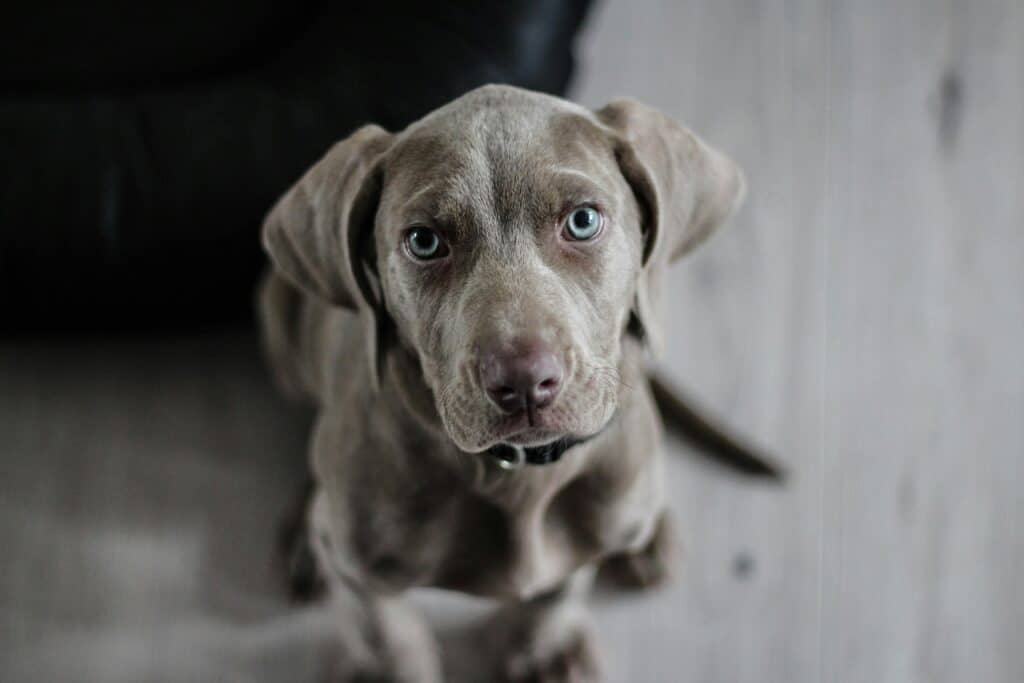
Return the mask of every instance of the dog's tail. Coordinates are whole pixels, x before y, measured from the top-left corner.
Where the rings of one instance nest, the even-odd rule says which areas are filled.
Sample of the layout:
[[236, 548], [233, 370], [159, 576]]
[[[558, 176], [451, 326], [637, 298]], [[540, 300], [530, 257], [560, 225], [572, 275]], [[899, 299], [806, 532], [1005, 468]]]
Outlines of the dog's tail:
[[668, 429], [696, 447], [699, 454], [722, 465], [748, 476], [768, 479], [780, 482], [786, 478], [785, 470], [771, 459], [729, 432], [693, 406], [691, 401], [669, 384], [662, 374], [655, 372], [649, 376], [650, 385], [655, 401]]

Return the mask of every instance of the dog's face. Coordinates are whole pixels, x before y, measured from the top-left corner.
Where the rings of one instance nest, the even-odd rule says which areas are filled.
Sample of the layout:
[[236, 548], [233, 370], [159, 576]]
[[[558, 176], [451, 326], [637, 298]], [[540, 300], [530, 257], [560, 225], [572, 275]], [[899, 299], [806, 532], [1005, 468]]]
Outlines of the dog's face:
[[617, 373], [620, 346], [641, 265], [643, 244], [635, 198], [618, 167], [611, 143], [595, 122], [574, 111], [548, 111], [529, 98], [501, 98], [491, 106], [458, 104], [432, 115], [398, 137], [382, 166], [382, 187], [375, 234], [377, 261], [386, 307], [406, 345], [415, 351], [448, 433], [462, 450], [479, 451], [500, 442], [534, 446], [568, 436], [586, 436], [598, 431], [615, 411], [619, 383]]
[[[278, 268], [299, 285], [361, 312], [374, 365], [386, 337], [416, 355], [446, 431], [460, 449], [475, 453], [501, 442], [531, 447], [566, 438], [583, 438], [599, 431], [616, 411], [621, 385], [617, 372], [625, 333], [657, 338], [656, 301], [661, 266], [690, 248], [730, 213], [742, 192], [742, 178], [735, 166], [678, 125], [650, 109], [631, 102], [613, 104], [595, 114], [565, 101], [512, 88], [489, 86], [468, 94], [395, 135], [368, 126], [340, 144], [279, 203], [265, 225], [265, 243]], [[395, 334], [381, 334], [386, 324]]]

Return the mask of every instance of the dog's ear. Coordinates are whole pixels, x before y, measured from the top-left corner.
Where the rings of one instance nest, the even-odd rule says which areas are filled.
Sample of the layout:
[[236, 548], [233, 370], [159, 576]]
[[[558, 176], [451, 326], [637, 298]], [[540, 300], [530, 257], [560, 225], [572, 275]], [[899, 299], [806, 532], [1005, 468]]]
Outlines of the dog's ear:
[[366, 125], [333, 147], [279, 200], [264, 221], [262, 232], [263, 245], [276, 269], [298, 287], [335, 305], [350, 309], [358, 314], [364, 326], [373, 383], [379, 381], [380, 345], [385, 315], [379, 289], [376, 282], [373, 249], [373, 230], [381, 188], [379, 161], [391, 143], [392, 135], [376, 125]]
[[740, 205], [745, 194], [745, 181], [741, 170], [732, 160], [708, 145], [682, 125], [655, 109], [636, 101], [626, 99], [614, 101], [596, 112], [598, 119], [610, 129], [620, 169], [640, 204], [644, 235], [643, 268], [637, 287], [633, 325], [656, 352], [661, 348], [660, 318], [658, 311], [664, 266], [680, 258], [694, 248], [724, 222]]

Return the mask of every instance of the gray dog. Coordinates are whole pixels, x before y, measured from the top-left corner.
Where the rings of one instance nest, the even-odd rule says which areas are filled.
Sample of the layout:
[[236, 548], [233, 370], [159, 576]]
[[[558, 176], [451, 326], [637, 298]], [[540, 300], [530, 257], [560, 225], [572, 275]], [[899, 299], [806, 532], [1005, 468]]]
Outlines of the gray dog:
[[665, 267], [691, 250], [729, 217], [744, 196], [744, 179], [737, 165], [670, 118], [636, 101], [616, 101], [595, 112], [560, 99], [509, 87], [489, 86], [475, 90], [395, 134], [369, 124], [335, 146], [278, 203], [264, 223], [263, 240], [274, 266], [260, 293], [265, 345], [277, 378], [290, 393], [312, 399], [319, 411], [310, 451], [316, 485], [308, 511], [309, 539], [340, 615], [342, 653], [335, 672], [339, 680], [440, 681], [441, 667], [431, 634], [399, 597], [410, 587], [438, 586], [499, 599], [493, 680], [597, 680], [598, 668], [581, 601], [597, 568], [613, 563], [644, 585], [664, 577], [671, 541], [663, 490], [662, 427], [645, 370], [645, 354], [660, 347], [662, 284]]

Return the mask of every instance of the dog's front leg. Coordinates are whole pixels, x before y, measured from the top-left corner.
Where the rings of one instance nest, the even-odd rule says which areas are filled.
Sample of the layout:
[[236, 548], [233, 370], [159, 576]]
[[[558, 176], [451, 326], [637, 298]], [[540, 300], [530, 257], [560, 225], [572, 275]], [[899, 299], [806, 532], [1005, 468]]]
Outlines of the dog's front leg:
[[488, 631], [497, 653], [494, 660], [501, 669], [493, 676], [497, 680], [521, 682], [532, 681], [581, 683], [600, 680], [599, 669], [585, 602], [594, 578], [595, 570], [591, 565], [578, 570], [560, 587], [530, 600], [510, 605], [500, 609]]
[[313, 552], [325, 574], [330, 606], [338, 623], [337, 640], [329, 662], [327, 680], [331, 683], [442, 683], [440, 656], [436, 641], [424, 619], [400, 594], [383, 594], [375, 591], [353, 571], [341, 571], [327, 534], [322, 532], [326, 499], [318, 495], [311, 506], [310, 520], [313, 531], [310, 539]]
[[331, 683], [363, 683], [369, 681], [384, 683], [441, 683], [442, 679], [438, 650], [432, 634], [421, 616], [402, 597], [374, 595], [349, 586], [331, 585], [330, 603], [337, 615], [339, 637], [329, 663], [327, 680]]

